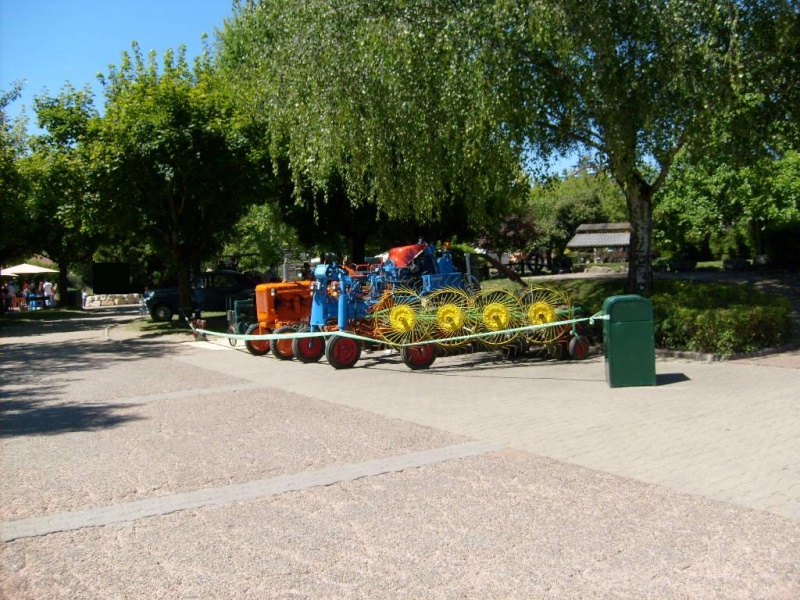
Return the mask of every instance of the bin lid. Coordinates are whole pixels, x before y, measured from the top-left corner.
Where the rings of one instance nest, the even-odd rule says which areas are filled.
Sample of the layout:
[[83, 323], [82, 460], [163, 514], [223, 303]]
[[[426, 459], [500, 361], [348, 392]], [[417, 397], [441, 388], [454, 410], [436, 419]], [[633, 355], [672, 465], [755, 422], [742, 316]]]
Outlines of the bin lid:
[[650, 300], [638, 295], [629, 295], [611, 296], [604, 301], [603, 308], [603, 312], [609, 315], [611, 322], [653, 321], [653, 308]]

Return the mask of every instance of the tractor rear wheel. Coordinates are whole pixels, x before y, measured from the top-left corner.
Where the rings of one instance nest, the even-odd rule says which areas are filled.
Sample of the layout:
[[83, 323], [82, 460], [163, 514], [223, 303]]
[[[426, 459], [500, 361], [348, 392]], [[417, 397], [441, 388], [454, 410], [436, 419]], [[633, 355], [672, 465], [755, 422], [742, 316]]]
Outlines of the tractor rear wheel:
[[[271, 346], [272, 353], [277, 358], [281, 360], [291, 360], [294, 356], [292, 347], [293, 341], [291, 338], [288, 339], [273, 340]], [[297, 332], [296, 326], [283, 326], [274, 331], [275, 334], [285, 334]]]

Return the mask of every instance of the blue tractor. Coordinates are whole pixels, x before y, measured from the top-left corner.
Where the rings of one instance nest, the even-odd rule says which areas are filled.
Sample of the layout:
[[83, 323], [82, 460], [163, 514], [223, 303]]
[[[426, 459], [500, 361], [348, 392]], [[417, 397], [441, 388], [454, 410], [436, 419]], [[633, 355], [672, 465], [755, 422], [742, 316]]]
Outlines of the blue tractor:
[[[333, 335], [324, 346], [324, 354], [331, 365], [336, 369], [350, 368], [357, 362], [365, 343], [380, 347], [399, 347], [404, 363], [413, 369], [428, 368], [436, 359], [436, 332], [432, 332], [431, 320], [424, 318], [426, 300], [441, 296], [461, 296], [467, 301], [467, 284], [463, 273], [456, 271], [449, 247], [445, 247], [438, 255], [434, 246], [421, 242], [413, 245], [394, 248], [387, 252], [382, 263], [353, 268], [335, 263], [318, 265], [314, 272], [315, 281], [310, 322], [311, 331], [335, 331], [348, 332], [353, 336]], [[298, 338], [295, 354], [299, 359], [321, 357], [322, 338]]]

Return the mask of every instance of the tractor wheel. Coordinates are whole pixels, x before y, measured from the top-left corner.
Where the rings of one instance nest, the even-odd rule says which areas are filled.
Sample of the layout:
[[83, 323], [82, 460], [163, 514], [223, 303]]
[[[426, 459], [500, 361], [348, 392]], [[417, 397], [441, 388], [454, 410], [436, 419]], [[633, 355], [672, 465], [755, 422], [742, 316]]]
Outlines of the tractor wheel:
[[[231, 324], [228, 328], [228, 334], [235, 335], [239, 334], [238, 333], [236, 326], [232, 325]], [[234, 338], [228, 338], [229, 344], [234, 348], [237, 344], [237, 340]]]
[[[269, 353], [271, 344], [269, 340], [245, 340], [245, 346], [250, 353], [256, 356], [263, 356]], [[246, 335], [262, 335], [271, 333], [268, 329], [261, 327], [257, 322], [249, 326], [246, 331]]]
[[335, 335], [328, 339], [325, 349], [325, 355], [330, 365], [336, 369], [347, 369], [353, 367], [360, 358], [361, 350], [361, 346], [357, 341], [350, 338]]
[[588, 356], [589, 350], [589, 343], [587, 337], [580, 335], [576, 335], [569, 341], [569, 354], [571, 358], [578, 360], [584, 359]]
[[[293, 356], [301, 362], [306, 363], [318, 362], [325, 353], [325, 341], [324, 337], [320, 336], [319, 337], [299, 338], [292, 339], [292, 348]], [[302, 326], [297, 332], [309, 332], [309, 326]]]
[[[291, 360], [294, 356], [292, 347], [293, 343], [293, 339], [272, 340], [271, 348], [273, 355], [280, 360]], [[274, 331], [275, 334], [282, 334], [293, 333], [297, 331], [296, 326], [283, 326]]]
[[173, 316], [173, 312], [169, 305], [165, 304], [159, 304], [154, 306], [150, 314], [153, 321], [160, 322], [167, 322], [171, 321]]
[[421, 345], [401, 347], [401, 358], [406, 366], [413, 370], [427, 369], [433, 364], [436, 358], [436, 348], [434, 344], [423, 344]]

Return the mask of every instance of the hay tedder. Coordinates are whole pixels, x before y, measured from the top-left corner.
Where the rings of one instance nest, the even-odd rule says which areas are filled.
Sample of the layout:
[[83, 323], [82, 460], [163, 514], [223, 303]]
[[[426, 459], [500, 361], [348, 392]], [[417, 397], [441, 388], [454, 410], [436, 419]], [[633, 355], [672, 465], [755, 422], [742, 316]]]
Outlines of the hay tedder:
[[435, 247], [422, 243], [390, 249], [380, 264], [358, 265], [320, 264], [315, 268], [313, 281], [304, 281], [261, 284], [256, 287], [254, 322], [236, 322], [234, 334], [244, 330], [245, 345], [252, 354], [263, 355], [270, 353], [282, 360], [294, 358], [306, 363], [318, 361], [324, 356], [335, 369], [347, 369], [357, 364], [363, 350], [396, 349], [408, 367], [414, 370], [429, 368], [437, 356], [482, 350], [504, 350], [519, 355], [537, 348], [551, 358], [585, 358], [590, 346], [577, 317], [580, 312], [560, 290], [536, 285], [520, 292], [501, 289], [481, 290], [477, 281], [455, 269], [448, 245], [438, 254]]

